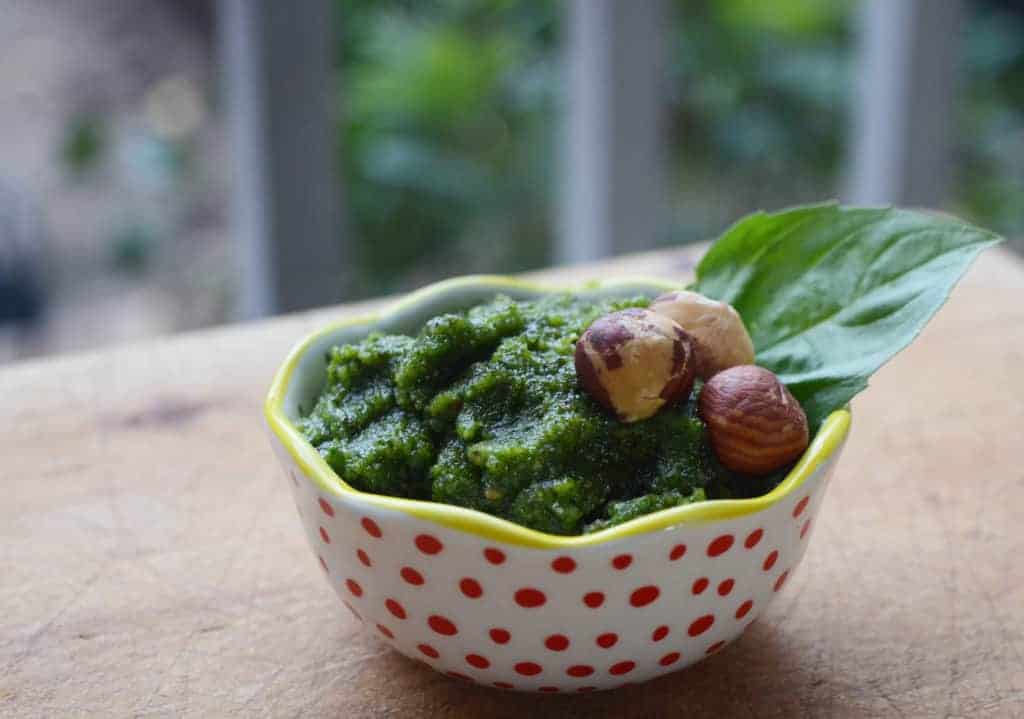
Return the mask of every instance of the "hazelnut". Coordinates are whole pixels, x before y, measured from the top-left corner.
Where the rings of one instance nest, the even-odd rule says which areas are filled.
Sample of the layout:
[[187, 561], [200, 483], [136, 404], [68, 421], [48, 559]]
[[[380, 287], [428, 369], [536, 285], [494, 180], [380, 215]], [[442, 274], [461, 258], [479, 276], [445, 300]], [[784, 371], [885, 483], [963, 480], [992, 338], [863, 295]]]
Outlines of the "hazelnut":
[[632, 422], [651, 417], [666, 404], [688, 397], [693, 384], [695, 367], [692, 341], [685, 331], [669, 318], [644, 309], [628, 309], [603, 316], [594, 322], [578, 340], [575, 353], [575, 363], [577, 374], [584, 389], [598, 402], [616, 414], [621, 421]]
[[727, 369], [714, 375], [702, 388], [698, 403], [699, 415], [708, 426], [711, 446], [720, 461], [726, 468], [745, 474], [764, 474], [785, 466], [802, 455], [809, 443], [808, 423], [804, 410], [788, 390], [771, 371], [751, 364]]
[[710, 299], [698, 293], [689, 291], [677, 291], [661, 295], [651, 303], [650, 309], [673, 320], [692, 336], [695, 346], [698, 378], [708, 379], [717, 373], [730, 367], [754, 363], [755, 354], [752, 341], [739, 314], [731, 305]]

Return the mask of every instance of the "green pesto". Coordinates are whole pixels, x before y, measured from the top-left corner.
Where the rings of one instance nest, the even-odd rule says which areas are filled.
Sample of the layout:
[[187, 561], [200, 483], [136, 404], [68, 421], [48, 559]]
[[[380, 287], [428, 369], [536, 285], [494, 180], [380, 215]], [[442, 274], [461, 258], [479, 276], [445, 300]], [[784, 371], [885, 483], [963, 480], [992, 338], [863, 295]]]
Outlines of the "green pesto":
[[311, 412], [302, 421], [301, 430], [341, 478], [358, 490], [465, 506], [493, 514], [540, 531], [568, 535], [604, 528], [659, 509], [705, 499], [705, 491], [728, 481], [709, 450], [705, 427], [694, 411], [698, 387], [687, 401], [664, 409], [648, 420], [625, 425], [612, 417], [579, 388], [573, 358], [576, 339], [595, 318], [621, 308], [647, 306], [649, 299], [583, 301], [565, 294], [519, 303], [503, 296], [462, 313], [441, 315], [430, 320], [416, 337], [376, 334], [359, 343], [331, 349], [326, 386]]

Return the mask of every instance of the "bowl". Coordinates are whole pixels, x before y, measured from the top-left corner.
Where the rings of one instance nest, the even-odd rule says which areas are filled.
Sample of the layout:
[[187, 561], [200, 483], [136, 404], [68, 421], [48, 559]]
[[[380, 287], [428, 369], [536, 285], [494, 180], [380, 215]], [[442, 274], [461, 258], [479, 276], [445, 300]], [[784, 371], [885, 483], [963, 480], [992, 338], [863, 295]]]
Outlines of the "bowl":
[[[659, 511], [593, 534], [567, 537], [538, 532], [490, 515], [457, 506], [371, 494], [355, 490], [338, 477], [297, 429], [296, 420], [311, 406], [325, 382], [327, 348], [358, 340], [374, 330], [414, 334], [430, 317], [488, 301], [500, 292], [521, 300], [568, 289], [544, 287], [502, 277], [469, 277], [442, 282], [414, 293], [383, 314], [332, 325], [305, 338], [292, 351], [275, 376], [264, 408], [272, 443], [283, 468], [307, 538], [324, 576], [357, 620], [398, 651], [452, 677], [500, 689], [545, 692], [586, 692], [646, 681], [695, 663], [733, 642], [765, 609], [794, 573], [813, 534], [814, 520], [849, 430], [850, 414], [845, 410], [831, 414], [792, 471], [770, 494], [751, 499], [710, 501]], [[657, 280], [639, 279], [587, 285], [570, 291], [584, 297], [655, 295], [676, 287]]]

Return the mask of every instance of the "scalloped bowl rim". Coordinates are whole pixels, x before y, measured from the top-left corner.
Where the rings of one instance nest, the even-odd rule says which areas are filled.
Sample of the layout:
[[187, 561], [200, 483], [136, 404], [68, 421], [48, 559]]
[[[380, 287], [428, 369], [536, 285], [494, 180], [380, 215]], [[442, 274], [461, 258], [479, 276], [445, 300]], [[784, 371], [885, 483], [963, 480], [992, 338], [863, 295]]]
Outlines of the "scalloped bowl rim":
[[321, 491], [340, 500], [352, 500], [403, 513], [447, 527], [496, 541], [542, 549], [562, 549], [596, 545], [665, 529], [682, 524], [700, 524], [724, 521], [764, 510], [793, 493], [827, 460], [842, 446], [849, 432], [851, 417], [849, 409], [836, 410], [825, 420], [805, 453], [786, 477], [770, 493], [749, 499], [711, 500], [664, 509], [591, 534], [566, 536], [544, 533], [477, 510], [426, 500], [416, 500], [363, 492], [348, 485], [327, 463], [288, 417], [284, 407], [285, 399], [298, 364], [308, 350], [321, 339], [338, 331], [362, 326], [369, 327], [390, 319], [420, 304], [450, 292], [471, 289], [516, 291], [540, 295], [562, 292], [600, 292], [638, 285], [665, 290], [679, 289], [677, 284], [645, 277], [629, 277], [612, 281], [590, 282], [575, 286], [548, 285], [499, 275], [473, 275], [446, 280], [426, 286], [393, 303], [385, 312], [369, 314], [329, 324], [307, 335], [295, 345], [275, 374], [264, 405], [265, 418], [271, 430], [298, 465]]

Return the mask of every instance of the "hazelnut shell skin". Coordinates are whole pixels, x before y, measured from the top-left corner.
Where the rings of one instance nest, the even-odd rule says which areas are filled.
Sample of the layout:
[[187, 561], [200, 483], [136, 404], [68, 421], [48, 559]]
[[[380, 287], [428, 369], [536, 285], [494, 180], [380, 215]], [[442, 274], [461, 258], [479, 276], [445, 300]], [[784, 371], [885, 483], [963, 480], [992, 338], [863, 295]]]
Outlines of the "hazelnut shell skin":
[[652, 416], [663, 407], [688, 397], [695, 378], [695, 356], [692, 340], [686, 332], [670, 319], [645, 309], [628, 309], [603, 316], [590, 325], [576, 343], [575, 368], [581, 385], [590, 396], [624, 422], [635, 422]]
[[703, 386], [698, 402], [699, 415], [708, 427], [711, 446], [723, 466], [740, 474], [761, 475], [782, 468], [800, 457], [809, 445], [809, 430], [806, 415], [799, 403], [771, 371], [752, 365], [743, 365], [724, 370], [716, 374]]
[[696, 376], [706, 380], [723, 370], [735, 366], [753, 364], [755, 359], [753, 342], [739, 314], [731, 305], [708, 298], [698, 293], [684, 290], [666, 293], [653, 300], [649, 308], [653, 311], [668, 317], [681, 326], [693, 339], [696, 356]]

